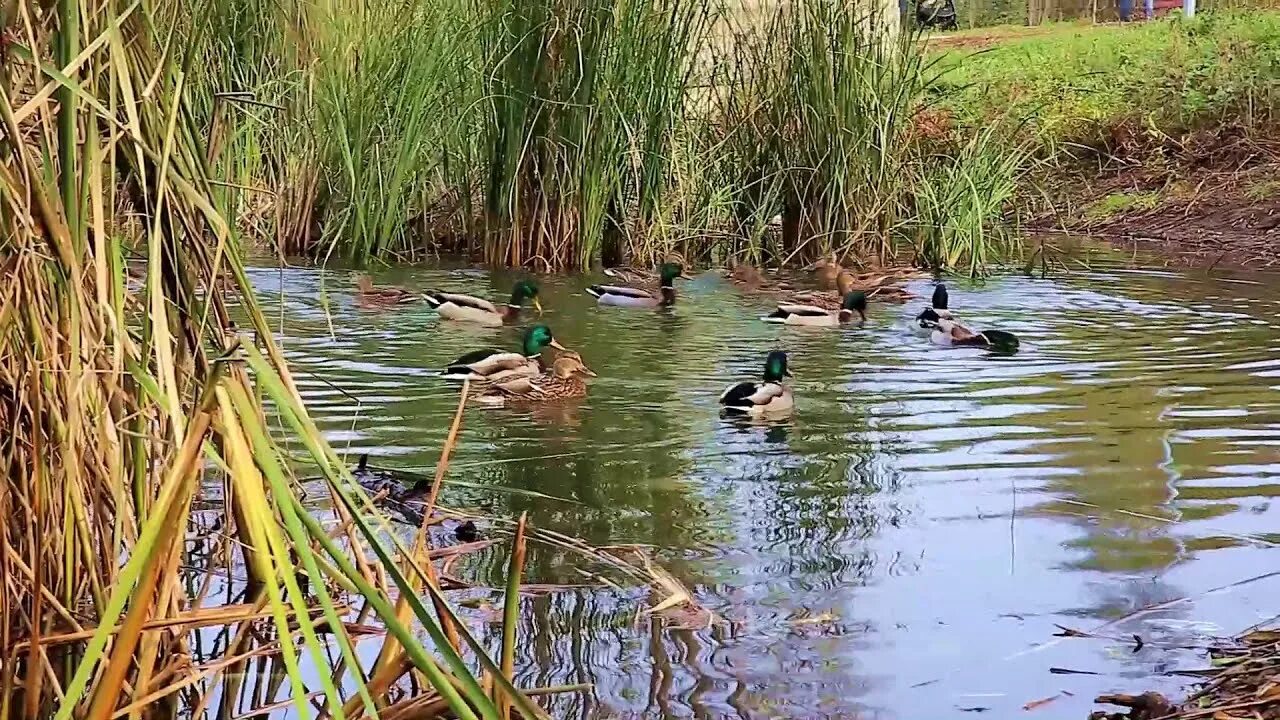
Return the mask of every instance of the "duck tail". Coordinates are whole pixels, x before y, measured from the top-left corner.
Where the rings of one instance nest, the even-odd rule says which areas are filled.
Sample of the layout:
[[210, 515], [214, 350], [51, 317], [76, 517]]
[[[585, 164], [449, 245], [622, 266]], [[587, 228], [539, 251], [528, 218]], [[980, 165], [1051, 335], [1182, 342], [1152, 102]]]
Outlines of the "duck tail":
[[789, 314], [779, 308], [769, 315], [763, 316], [760, 318], [763, 322], [774, 323], [785, 323]]
[[1002, 352], [1016, 352], [1020, 344], [1018, 339], [1014, 334], [999, 330], [986, 330], [981, 333], [986, 339], [989, 346], [993, 349]]
[[436, 295], [435, 291], [429, 291], [424, 293], [422, 297], [432, 308], [438, 308], [443, 304], [444, 300]]
[[587, 293], [592, 296], [598, 298], [602, 297], [604, 293], [600, 286], [592, 285], [594, 286], [589, 286], [586, 290]]

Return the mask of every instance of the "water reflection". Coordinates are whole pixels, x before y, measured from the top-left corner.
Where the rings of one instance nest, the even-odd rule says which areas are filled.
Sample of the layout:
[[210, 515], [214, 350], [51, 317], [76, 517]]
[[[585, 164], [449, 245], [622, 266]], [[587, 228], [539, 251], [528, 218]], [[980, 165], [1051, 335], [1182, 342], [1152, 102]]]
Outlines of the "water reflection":
[[[971, 717], [957, 708], [981, 706], [1007, 717], [1030, 701], [1066, 690], [1074, 693], [1036, 711], [1040, 718], [1083, 717], [1098, 690], [1147, 690], [1147, 675], [1195, 659], [1160, 645], [1192, 645], [1207, 629], [1223, 632], [1252, 623], [1256, 595], [1227, 593], [1171, 605], [1105, 630], [1119, 639], [1141, 633], [1150, 643], [1139, 653], [1119, 642], [1053, 639], [1057, 624], [1088, 630], [1144, 607], [1188, 597], [1258, 572], [1258, 549], [1279, 540], [1271, 500], [1280, 488], [1280, 360], [1273, 359], [1280, 292], [1264, 276], [1219, 278], [1115, 265], [1060, 278], [1001, 277], [979, 286], [952, 283], [952, 306], [967, 320], [1016, 332], [1024, 342], [1016, 357], [932, 347], [907, 331], [917, 306], [873, 306], [867, 326], [823, 332], [759, 324], [762, 305], [709, 275], [681, 285], [678, 306], [666, 313], [597, 307], [583, 292], [587, 278], [539, 277], [548, 324], [600, 374], [587, 399], [559, 408], [469, 410], [451, 474], [448, 503], [511, 516], [527, 510], [536, 526], [604, 544], [645, 543], [725, 624], [702, 630], [674, 630], [635, 614], [642, 589], [587, 589], [578, 559], [552, 548], [530, 548], [529, 580], [576, 586], [525, 600], [520, 681], [529, 686], [592, 682], [597, 690], [550, 701], [562, 717]], [[430, 472], [456, 403], [456, 389], [432, 377], [442, 363], [475, 346], [515, 346], [519, 330], [443, 325], [426, 306], [378, 310], [355, 305], [346, 273], [263, 269], [254, 278], [284, 330], [284, 344], [319, 424], [338, 449], [370, 454], [381, 464]], [[729, 380], [756, 375], [766, 351], [787, 348], [796, 375], [797, 415], [782, 424], [741, 423], [719, 418], [715, 399]], [[378, 281], [501, 296], [515, 275], [448, 268], [395, 270]], [[497, 586], [504, 569], [498, 551], [468, 559], [467, 572]], [[1050, 675], [1053, 666], [1091, 670], [1092, 676]], [[497, 627], [476, 627], [495, 644]]]

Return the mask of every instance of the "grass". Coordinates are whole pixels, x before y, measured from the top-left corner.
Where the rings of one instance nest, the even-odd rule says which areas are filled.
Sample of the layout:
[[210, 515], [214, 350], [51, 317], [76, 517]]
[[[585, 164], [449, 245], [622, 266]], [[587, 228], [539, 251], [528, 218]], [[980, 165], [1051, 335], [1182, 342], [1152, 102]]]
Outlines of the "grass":
[[1084, 213], [1087, 220], [1096, 222], [1106, 220], [1125, 213], [1147, 211], [1156, 208], [1159, 204], [1162, 196], [1157, 192], [1134, 192], [1130, 193], [1113, 193], [1105, 196], [1087, 208]]
[[946, 108], [964, 126], [978, 126], [1008, 115], [1027, 121], [1045, 156], [1068, 151], [1075, 145], [1110, 150], [1134, 135], [1153, 142], [1202, 128], [1232, 125], [1263, 129], [1273, 123], [1280, 96], [1272, 78], [1280, 64], [1280, 14], [1273, 11], [1203, 13], [1190, 22], [1175, 16], [1162, 21], [1093, 27], [1064, 24], [1043, 35], [1008, 41], [977, 55], [953, 50], [941, 56], [946, 69], [938, 93], [940, 107]]
[[[0, 46], [0, 259], [0, 422], [8, 430], [0, 441], [0, 562], [6, 581], [0, 594], [6, 660], [0, 675], [0, 716], [104, 719], [154, 709], [195, 711], [221, 696], [219, 716], [232, 716], [252, 665], [271, 678], [263, 703], [291, 707], [304, 717], [321, 708], [333, 718], [367, 715], [501, 719], [546, 717], [526, 693], [512, 686], [514, 628], [504, 628], [501, 666], [464, 628], [438, 587], [424, 537], [411, 550], [384, 533], [384, 520], [312, 422], [245, 275], [237, 236], [218, 206], [224, 197], [206, 174], [215, 153], [191, 120], [199, 115], [177, 41], [145, 4], [108, 1], [90, 10], [65, 0], [51, 17], [19, 0], [15, 42]], [[326, 524], [304, 506], [294, 468], [299, 457], [322, 475], [336, 513]], [[240, 602], [223, 602], [209, 591], [214, 577], [249, 577]], [[232, 324], [221, 286], [227, 283], [240, 296], [249, 335]], [[216, 560], [193, 580], [187, 570], [192, 539]], [[191, 649], [192, 630], [222, 627], [215, 648]], [[373, 638], [382, 641], [381, 664], [371, 665], [355, 647]], [[197, 524], [196, 501], [220, 517], [216, 533]], [[523, 532], [517, 534], [509, 593], [518, 585]], [[139, 236], [136, 246], [122, 243], [125, 229]], [[209, 497], [204, 488], [220, 483], [223, 491]]]
[[[889, 261], [916, 236], [915, 195], [948, 196], [949, 190], [921, 185], [952, 180], [950, 175], [913, 171], [937, 148], [920, 146], [911, 130], [937, 78], [914, 34], [886, 43], [880, 18], [850, 14], [837, 0], [803, 0], [764, 16], [762, 22], [738, 24], [711, 0], [532, 2], [436, 0], [418, 3], [263, 6], [258, 0], [212, 0], [211, 20], [179, 24], [193, 69], [190, 81], [198, 125], [209, 125], [218, 205], [236, 230], [285, 254], [341, 255], [357, 261], [419, 257], [423, 252], [455, 251], [492, 263], [558, 269], [628, 261], [647, 265], [676, 251], [695, 262], [735, 255], [801, 261], [835, 249], [856, 260]], [[1005, 250], [987, 246], [967, 255], [995, 259]], [[1000, 220], [998, 212], [965, 215], [989, 225]], [[772, 220], [781, 213], [783, 233], [778, 237]], [[983, 144], [984, 152], [1001, 153], [1000, 145]]]

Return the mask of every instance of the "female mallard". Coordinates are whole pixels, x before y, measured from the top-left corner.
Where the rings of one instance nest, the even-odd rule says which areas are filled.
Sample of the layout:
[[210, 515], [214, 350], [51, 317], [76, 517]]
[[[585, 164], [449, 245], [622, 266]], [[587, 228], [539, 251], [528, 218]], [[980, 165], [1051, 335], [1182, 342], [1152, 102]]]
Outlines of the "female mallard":
[[443, 374], [444, 379], [480, 381], [492, 383], [501, 382], [519, 377], [537, 376], [542, 370], [540, 355], [547, 346], [562, 350], [566, 349], [555, 340], [548, 326], [539, 324], [531, 327], [525, 333], [522, 344], [522, 352], [505, 352], [494, 349], [477, 350], [464, 355], [448, 365]]
[[938, 312], [931, 308], [927, 308], [918, 317], [921, 326], [930, 328], [930, 341], [936, 344], [947, 346], [970, 346], [983, 347], [1002, 352], [1015, 352], [1019, 346], [1019, 339], [1011, 333], [999, 330], [987, 330], [976, 332], [949, 318], [942, 317]]
[[567, 351], [559, 354], [550, 369], [535, 377], [521, 377], [494, 384], [476, 399], [480, 402], [491, 405], [502, 405], [513, 402], [537, 403], [584, 397], [588, 391], [584, 377], [595, 377], [596, 373], [586, 367], [578, 353]]
[[837, 253], [833, 252], [830, 255], [811, 264], [803, 269], [813, 273], [816, 282], [822, 289], [827, 290], [835, 286], [839, 276], [844, 270], [839, 261]]
[[673, 282], [677, 278], [689, 278], [683, 272], [683, 266], [677, 263], [664, 263], [659, 269], [660, 287], [657, 295], [646, 289], [624, 286], [594, 285], [587, 288], [587, 292], [598, 299], [598, 304], [607, 305], [638, 307], [664, 307], [674, 305], [676, 296]]
[[390, 305], [416, 302], [418, 298], [415, 293], [401, 287], [391, 286], [380, 288], [375, 287], [370, 276], [366, 274], [361, 274], [356, 277], [357, 293], [357, 301], [372, 305]]
[[508, 302], [500, 308], [488, 301], [474, 296], [431, 290], [423, 296], [441, 317], [452, 320], [477, 323], [489, 326], [499, 326], [517, 321], [523, 302], [530, 299], [541, 316], [542, 309], [538, 296], [539, 291], [536, 284], [528, 280], [521, 280], [515, 284]]
[[838, 310], [832, 311], [812, 305], [796, 304], [779, 304], [773, 313], [760, 319], [766, 322], [795, 325], [820, 326], [832, 327], [851, 322], [856, 312], [860, 322], [865, 322], [867, 305], [866, 294], [860, 291], [850, 291], [845, 296]]
[[793, 295], [793, 304], [813, 306], [828, 311], [838, 311], [842, 309], [848, 294], [856, 290], [855, 276], [847, 270], [840, 270], [835, 278], [836, 292], [806, 290], [798, 292]]
[[719, 402], [727, 412], [757, 417], [790, 413], [793, 408], [793, 397], [790, 389], [782, 384], [783, 378], [792, 376], [787, 367], [787, 355], [781, 351], [774, 351], [769, 353], [766, 359], [763, 382], [741, 382], [727, 388], [720, 397]]

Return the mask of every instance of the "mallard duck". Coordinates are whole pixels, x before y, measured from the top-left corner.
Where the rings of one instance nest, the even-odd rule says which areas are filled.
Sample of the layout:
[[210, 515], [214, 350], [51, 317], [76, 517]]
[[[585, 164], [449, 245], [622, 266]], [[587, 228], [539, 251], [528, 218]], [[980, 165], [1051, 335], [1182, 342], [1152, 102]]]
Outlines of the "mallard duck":
[[659, 270], [660, 286], [657, 294], [642, 288], [624, 286], [594, 285], [587, 288], [587, 292], [598, 299], [598, 304], [635, 307], [663, 307], [673, 305], [676, 297], [674, 283], [675, 278], [689, 278], [684, 274], [682, 265], [675, 263], [664, 263]]
[[840, 308], [834, 311], [812, 305], [780, 303], [773, 313], [760, 319], [766, 322], [794, 325], [819, 326], [833, 327], [852, 321], [856, 312], [861, 323], [866, 320], [867, 297], [862, 291], [850, 291], [845, 296]]
[[550, 369], [534, 377], [520, 377], [494, 384], [477, 399], [484, 404], [503, 405], [509, 402], [542, 402], [585, 397], [588, 387], [583, 377], [595, 377], [596, 373], [587, 368], [576, 352], [567, 351], [559, 354]]
[[947, 346], [969, 346], [984, 347], [1002, 352], [1013, 352], [1019, 348], [1019, 339], [1011, 333], [995, 329], [976, 332], [951, 319], [942, 317], [933, 308], [926, 308], [918, 317], [920, 325], [930, 327], [930, 340], [935, 344]]
[[917, 316], [916, 330], [923, 335], [930, 335], [936, 328], [934, 323], [925, 319], [925, 312], [931, 310], [939, 318], [952, 321], [957, 319], [949, 309], [949, 299], [947, 290], [944, 284], [940, 283], [935, 286], [931, 299], [930, 307], [926, 308], [926, 311]]
[[838, 311], [842, 309], [848, 294], [856, 290], [855, 275], [845, 270], [840, 270], [835, 278], [836, 292], [806, 290], [795, 293], [792, 297], [792, 304], [813, 306], [828, 311]]
[[542, 351], [548, 346], [561, 350], [566, 350], [554, 338], [549, 327], [542, 323], [531, 327], [525, 332], [522, 343], [522, 352], [506, 352], [494, 349], [477, 350], [463, 355], [446, 367], [442, 377], [451, 380], [467, 380], [492, 383], [501, 382], [519, 377], [536, 376], [543, 370], [540, 358]]
[[787, 355], [781, 351], [772, 351], [766, 358], [763, 382], [740, 382], [727, 388], [720, 397], [719, 402], [726, 412], [756, 417], [790, 413], [794, 405], [791, 390], [783, 384], [783, 378], [792, 376], [787, 367]]
[[833, 252], [828, 256], [818, 260], [803, 269], [813, 272], [815, 281], [824, 290], [834, 288], [839, 276], [843, 269], [839, 261], [837, 253]]
[[365, 303], [386, 305], [417, 302], [417, 296], [407, 289], [395, 286], [390, 286], [379, 288], [375, 287], [370, 276], [366, 274], [361, 274], [356, 277], [357, 293], [357, 299]]
[[538, 298], [539, 289], [533, 281], [522, 280], [515, 283], [508, 302], [499, 308], [489, 301], [474, 296], [433, 290], [424, 294], [424, 298], [437, 312], [441, 317], [452, 320], [477, 323], [489, 326], [499, 326], [516, 321], [524, 302], [529, 299], [541, 316], [542, 307]]

